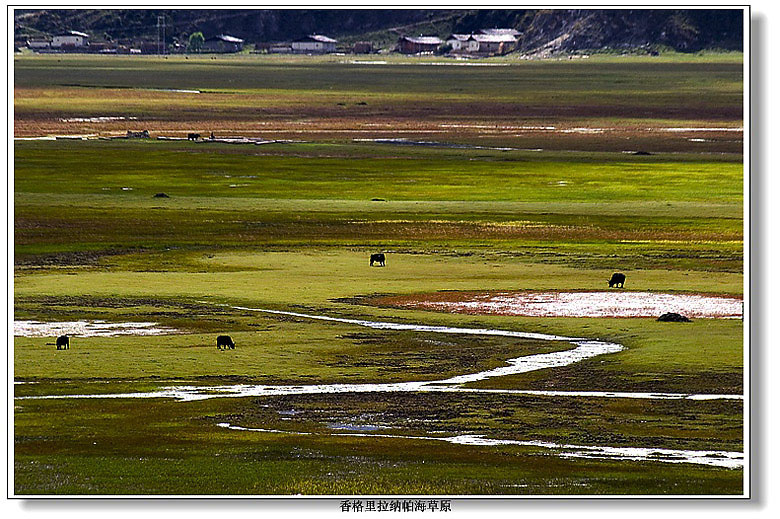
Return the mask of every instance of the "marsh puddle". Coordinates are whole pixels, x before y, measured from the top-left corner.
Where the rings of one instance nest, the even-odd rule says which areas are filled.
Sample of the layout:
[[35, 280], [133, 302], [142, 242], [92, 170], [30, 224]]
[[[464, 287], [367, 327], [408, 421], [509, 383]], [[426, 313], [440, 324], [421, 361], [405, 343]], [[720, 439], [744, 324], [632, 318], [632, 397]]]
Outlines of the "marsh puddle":
[[648, 131], [653, 131], [677, 133], [690, 132], [742, 132], [745, 130], [741, 127], [667, 127], [665, 128], [648, 128]]
[[[485, 438], [481, 435], [462, 435], [446, 437], [393, 435], [388, 434], [338, 433], [321, 433], [328, 436], [373, 437], [428, 441], [442, 441], [454, 444], [476, 446], [503, 446], [508, 445], [545, 448], [558, 451], [556, 455], [565, 458], [581, 458], [673, 463], [687, 463], [734, 469], [742, 468], [744, 463], [744, 454], [740, 452], [718, 451], [710, 450], [706, 451], [635, 447], [585, 446], [526, 440], [509, 440]], [[318, 433], [304, 433], [293, 431], [240, 427], [225, 422], [216, 424], [220, 427], [237, 431], [301, 435], [313, 435]]]
[[446, 294], [447, 300], [433, 300], [419, 299], [403, 302], [400, 306], [420, 308], [458, 313], [490, 314], [538, 317], [657, 317], [670, 311], [694, 318], [741, 318], [743, 314], [743, 302], [741, 298], [720, 296], [620, 291], [616, 290], [589, 292], [530, 292], [475, 294]]
[[326, 423], [327, 427], [331, 429], [339, 430], [358, 431], [376, 431], [382, 428], [378, 426], [368, 425], [361, 425], [346, 423]]
[[201, 92], [200, 90], [188, 89], [184, 89], [162, 88], [148, 88], [144, 90], [175, 93], [196, 94], [200, 94]]
[[522, 125], [518, 126], [506, 125], [471, 124], [440, 124], [439, 127], [450, 128], [461, 128], [485, 130], [500, 132], [510, 130], [528, 133], [550, 133], [573, 134], [600, 134], [607, 133], [642, 132], [653, 133], [657, 132], [666, 133], [717, 133], [728, 132], [739, 133], [745, 130], [741, 127], [658, 127], [638, 128], [616, 127], [564, 127], [549, 125]]
[[672, 463], [691, 463], [734, 469], [743, 467], [744, 454], [740, 452], [716, 451], [702, 451], [656, 448], [593, 446], [586, 446], [562, 444], [549, 442], [491, 439], [478, 435], [463, 435], [444, 439], [452, 443], [467, 445], [495, 446], [502, 445], [532, 446], [560, 450], [558, 456], [566, 458], [582, 458], [639, 461], [650, 461]]
[[126, 335], [136, 335], [141, 336], [177, 334], [182, 332], [173, 328], [162, 326], [154, 322], [130, 322], [116, 323], [99, 320], [90, 321], [84, 320], [65, 322], [44, 322], [20, 320], [14, 322], [14, 336], [23, 337], [53, 337], [61, 335], [67, 335], [77, 337], [110, 337]]
[[93, 117], [83, 117], [61, 118], [60, 119], [61, 122], [72, 123], [105, 123], [118, 121], [133, 120], [138, 120], [138, 117], [112, 116], [97, 116]]
[[92, 134], [83, 134], [61, 135], [34, 136], [32, 137], [14, 137], [14, 141], [45, 141], [68, 140], [87, 140], [97, 138], [98, 134], [90, 133]]

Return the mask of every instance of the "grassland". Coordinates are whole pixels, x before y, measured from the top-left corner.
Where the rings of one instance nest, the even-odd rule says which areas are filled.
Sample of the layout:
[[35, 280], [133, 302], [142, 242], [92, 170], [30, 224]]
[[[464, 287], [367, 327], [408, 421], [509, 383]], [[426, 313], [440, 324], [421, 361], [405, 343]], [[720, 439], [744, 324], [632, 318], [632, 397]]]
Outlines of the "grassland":
[[[742, 54], [705, 54], [644, 59], [599, 56], [587, 60], [529, 61], [509, 57], [466, 63], [438, 58], [408, 58], [392, 56], [377, 58], [274, 56], [134, 58], [118, 57], [114, 60], [81, 56], [28, 56], [15, 58], [14, 129], [16, 136], [86, 133], [115, 134], [131, 129], [146, 128], [164, 135], [182, 136], [193, 130], [221, 135], [251, 135], [277, 139], [336, 140], [401, 137], [533, 149], [600, 151], [628, 150], [727, 153], [741, 153], [740, 133], [671, 133], [646, 130], [673, 127], [741, 127], [742, 110]], [[574, 131], [560, 132], [583, 127], [605, 129], [597, 138]], [[132, 120], [92, 122], [77, 119], [106, 116], [136, 118]], [[164, 89], [197, 90], [201, 93], [171, 92]], [[539, 129], [553, 126], [557, 131]]]
[[[15, 60], [15, 130], [19, 136], [55, 133], [115, 133], [140, 126], [173, 136], [202, 124], [243, 134], [304, 140], [258, 146], [152, 140], [16, 141], [14, 147], [14, 318], [59, 321], [156, 322], [180, 331], [172, 336], [74, 337], [70, 351], [56, 351], [41, 338], [14, 338], [14, 375], [16, 396], [125, 393], [181, 384], [299, 384], [433, 380], [502, 366], [507, 358], [570, 348], [563, 342], [386, 331], [233, 309], [223, 304], [402, 322], [499, 328], [611, 340], [628, 349], [560, 368], [476, 382], [475, 388], [605, 390], [732, 394], [743, 392], [743, 322], [699, 319], [690, 324], [660, 323], [650, 319], [578, 319], [456, 315], [376, 306], [365, 296], [414, 294], [441, 290], [602, 289], [612, 271], [627, 272], [627, 290], [743, 294], [743, 170], [739, 132], [707, 132], [707, 142], [689, 141], [703, 133], [646, 131], [666, 127], [741, 127], [741, 55], [661, 58], [599, 58], [575, 63], [494, 61], [495, 67], [427, 66], [392, 57], [387, 66], [353, 65], [340, 58], [113, 59], [86, 57], [25, 57]], [[655, 401], [421, 394], [360, 394], [174, 401], [163, 399], [15, 400], [15, 491], [19, 494], [307, 494], [741, 494], [743, 471], [682, 464], [560, 458], [538, 447], [478, 447], [431, 441], [338, 436], [333, 423], [382, 424], [381, 432], [406, 435], [464, 434], [579, 444], [740, 451], [742, 442], [742, 402]], [[610, 127], [604, 134], [463, 130], [452, 124], [484, 125], [500, 126]], [[351, 140], [391, 135], [489, 147], [482, 148], [412, 147]], [[138, 119], [105, 123], [66, 123], [60, 119], [111, 115]], [[239, 345], [235, 351], [216, 352], [214, 335], [229, 332]], [[312, 433], [303, 435], [227, 430], [221, 424]], [[368, 268], [368, 253], [386, 250], [388, 267]], [[203, 94], [176, 94], [140, 88], [197, 88]], [[538, 140], [546, 151], [486, 149], [500, 144], [522, 149]], [[622, 153], [627, 149], [652, 149], [651, 156]]]

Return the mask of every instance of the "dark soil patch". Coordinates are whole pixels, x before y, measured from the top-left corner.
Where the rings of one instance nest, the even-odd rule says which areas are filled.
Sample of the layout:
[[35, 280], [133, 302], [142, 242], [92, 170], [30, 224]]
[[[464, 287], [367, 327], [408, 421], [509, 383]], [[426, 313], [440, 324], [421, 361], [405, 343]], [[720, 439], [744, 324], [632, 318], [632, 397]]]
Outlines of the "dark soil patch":
[[657, 373], [635, 373], [619, 371], [610, 368], [611, 360], [597, 362], [587, 361], [564, 367], [558, 367], [554, 370], [544, 370], [472, 383], [469, 387], [523, 389], [530, 390], [593, 391], [647, 392], [717, 394], [743, 394], [743, 375], [742, 371], [685, 373], [681, 372]]
[[102, 258], [106, 257], [145, 252], [149, 249], [137, 248], [130, 249], [111, 249], [92, 251], [65, 252], [57, 253], [16, 255], [14, 259], [15, 266], [32, 267], [70, 266], [97, 265]]
[[[255, 399], [240, 412], [216, 417], [217, 421], [249, 427], [333, 433], [328, 424], [337, 423], [380, 427], [380, 433], [415, 435], [432, 435], [483, 434], [492, 438], [555, 441], [585, 445], [642, 446], [673, 448], [714, 448], [713, 441], [730, 450], [740, 450], [742, 402], [712, 401], [695, 403], [675, 401], [644, 401], [616, 402], [610, 399], [590, 399], [519, 397], [508, 395], [474, 395], [419, 393], [357, 393], [284, 396]], [[717, 436], [701, 436], [701, 427], [718, 421], [722, 427]]]
[[174, 300], [151, 298], [104, 298], [84, 296], [41, 296], [35, 297], [20, 298], [16, 300], [16, 304], [40, 304], [49, 306], [107, 308], [154, 307], [169, 307], [196, 310], [213, 314], [235, 314], [236, 312], [228, 308], [215, 305]]
[[522, 340], [505, 337], [489, 337], [444, 335], [435, 333], [405, 332], [394, 331], [389, 333], [375, 332], [350, 333], [338, 337], [352, 340], [355, 345], [366, 347], [345, 354], [334, 354], [327, 365], [340, 368], [378, 368], [381, 373], [394, 374], [394, 379], [403, 380], [432, 376], [440, 377], [480, 371], [504, 365], [509, 358], [570, 348], [568, 343]]

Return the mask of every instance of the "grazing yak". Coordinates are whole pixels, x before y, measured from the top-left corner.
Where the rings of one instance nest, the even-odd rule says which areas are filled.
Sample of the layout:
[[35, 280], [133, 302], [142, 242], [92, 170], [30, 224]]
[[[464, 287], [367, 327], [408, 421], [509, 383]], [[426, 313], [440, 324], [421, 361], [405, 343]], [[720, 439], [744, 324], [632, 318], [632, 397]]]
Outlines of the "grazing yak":
[[370, 266], [373, 266], [375, 262], [379, 264], [379, 266], [384, 267], [385, 265], [385, 256], [382, 252], [377, 254], [371, 254], [370, 259]]
[[192, 141], [196, 141], [200, 139], [201, 139], [201, 135], [198, 133], [189, 133], [187, 139]]
[[56, 338], [56, 348], [57, 350], [64, 349], [69, 349], [69, 339], [68, 335], [63, 335]]
[[678, 313], [671, 312], [665, 313], [658, 317], [656, 321], [665, 322], [691, 322], [690, 319]]
[[608, 283], [610, 288], [615, 287], [623, 288], [626, 277], [623, 273], [614, 273]]
[[229, 349], [235, 349], [235, 344], [231, 337], [227, 335], [221, 335], [217, 337], [216, 347], [220, 350]]

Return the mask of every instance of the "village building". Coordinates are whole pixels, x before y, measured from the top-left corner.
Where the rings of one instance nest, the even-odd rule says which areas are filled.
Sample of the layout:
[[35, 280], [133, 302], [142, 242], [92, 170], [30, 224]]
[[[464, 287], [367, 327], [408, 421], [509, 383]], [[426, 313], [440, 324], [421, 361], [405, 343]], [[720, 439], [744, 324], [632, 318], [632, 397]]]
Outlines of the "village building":
[[496, 35], [488, 34], [476, 34], [472, 36], [476, 41], [478, 45], [477, 53], [487, 55], [501, 55], [515, 50], [517, 43], [517, 38], [510, 34], [500, 34]]
[[116, 47], [112, 43], [106, 42], [90, 42], [88, 47], [88, 51], [92, 53], [105, 53], [105, 51], [114, 49]]
[[441, 39], [435, 36], [421, 36], [415, 37], [403, 36], [398, 40], [397, 49], [400, 53], [406, 54], [435, 53], [443, 43]]
[[292, 44], [292, 51], [296, 53], [328, 53], [336, 51], [337, 40], [328, 37], [323, 35], [311, 34], [293, 41]]
[[221, 34], [205, 39], [201, 48], [201, 52], [212, 53], [231, 53], [243, 51], [244, 40], [230, 35]]
[[50, 48], [51, 44], [50, 40], [37, 38], [35, 39], [31, 39], [27, 40], [26, 45], [29, 49], [35, 50], [48, 49]]
[[292, 53], [292, 46], [288, 43], [260, 42], [255, 44], [254, 51], [251, 52], [255, 54], [270, 53], [277, 53], [281, 54], [286, 53]]
[[455, 34], [453, 33], [445, 40], [447, 45], [455, 52], [465, 51], [468, 47], [468, 43], [470, 38], [471, 38], [471, 34]]
[[58, 34], [53, 37], [50, 45], [52, 48], [83, 47], [89, 45], [89, 37], [86, 33], [75, 31], [70, 31]]
[[491, 31], [507, 31], [506, 33], [488, 34], [481, 33], [475, 34], [453, 34], [448, 37], [446, 41], [451, 48], [453, 53], [485, 56], [505, 54], [514, 50], [517, 45], [517, 38], [508, 31], [517, 31], [501, 29], [488, 30]]
[[293, 52], [292, 46], [285, 44], [272, 44], [268, 49], [268, 53], [282, 54], [286, 54]]

